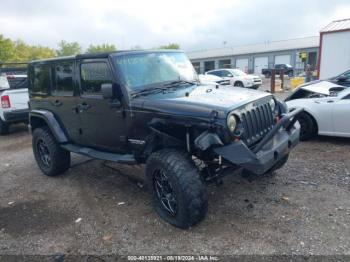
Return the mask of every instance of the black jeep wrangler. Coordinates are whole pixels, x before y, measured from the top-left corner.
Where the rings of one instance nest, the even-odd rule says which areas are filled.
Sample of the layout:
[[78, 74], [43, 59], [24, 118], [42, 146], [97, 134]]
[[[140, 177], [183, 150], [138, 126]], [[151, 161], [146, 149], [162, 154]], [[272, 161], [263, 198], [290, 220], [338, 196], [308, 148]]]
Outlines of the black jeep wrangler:
[[278, 169], [286, 163], [290, 150], [299, 142], [299, 129], [295, 116], [303, 110], [299, 108], [288, 114], [285, 104], [278, 101], [269, 93], [217, 85], [201, 85], [191, 63], [182, 51], [120, 51], [111, 53], [78, 55], [73, 57], [58, 58], [31, 62], [28, 69], [30, 90], [30, 127], [33, 138], [33, 149], [36, 160], [43, 173], [49, 176], [56, 176], [66, 171], [70, 165], [70, 152], [81, 154], [94, 158], [129, 164], [146, 163], [145, 178], [153, 198], [155, 209], [164, 220], [180, 228], [188, 228], [203, 219], [207, 211], [207, 201], [206, 184], [212, 181], [221, 181], [222, 176], [228, 173], [228, 169], [243, 169], [248, 172], [260, 175]]

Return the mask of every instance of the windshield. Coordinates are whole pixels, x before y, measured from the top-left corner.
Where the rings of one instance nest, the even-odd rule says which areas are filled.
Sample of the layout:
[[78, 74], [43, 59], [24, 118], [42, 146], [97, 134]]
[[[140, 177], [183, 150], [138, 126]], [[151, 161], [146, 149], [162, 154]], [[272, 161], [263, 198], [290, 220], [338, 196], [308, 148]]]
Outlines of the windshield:
[[153, 86], [155, 85], [173, 81], [183, 80], [192, 82], [197, 81], [198, 77], [191, 63], [185, 54], [180, 52], [155, 52], [153, 53], [130, 54], [114, 57], [114, 62], [116, 66], [122, 73], [126, 86], [133, 91], [138, 91], [143, 89], [147, 86]]

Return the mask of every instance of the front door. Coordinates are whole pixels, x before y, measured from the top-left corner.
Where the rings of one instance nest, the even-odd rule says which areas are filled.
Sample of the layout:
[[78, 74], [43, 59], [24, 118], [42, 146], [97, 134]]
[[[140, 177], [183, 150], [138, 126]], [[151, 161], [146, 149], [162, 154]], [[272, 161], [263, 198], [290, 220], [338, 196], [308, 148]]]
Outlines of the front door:
[[116, 81], [112, 76], [112, 71], [107, 59], [94, 59], [92, 60], [83, 60], [79, 62], [80, 78], [80, 96], [77, 108], [78, 108], [81, 121], [81, 141], [84, 146], [92, 147], [97, 149], [115, 152], [119, 152], [126, 142], [125, 135], [125, 129], [126, 131], [124, 116], [122, 107], [115, 107], [115, 101], [103, 98], [101, 90], [101, 85], [107, 83], [112, 83]]

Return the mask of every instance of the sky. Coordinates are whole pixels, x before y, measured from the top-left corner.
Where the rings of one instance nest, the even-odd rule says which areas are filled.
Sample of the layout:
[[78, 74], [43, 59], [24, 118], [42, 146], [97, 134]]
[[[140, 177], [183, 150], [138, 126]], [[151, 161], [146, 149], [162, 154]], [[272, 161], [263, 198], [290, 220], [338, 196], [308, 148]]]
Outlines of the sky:
[[117, 49], [129, 49], [136, 46], [144, 48], [153, 48], [170, 43], [179, 43], [182, 49], [187, 51], [259, 43], [267, 41], [279, 40], [318, 35], [320, 30], [330, 22], [337, 19], [350, 18], [350, 0], [344, 0], [288, 0], [266, 0], [262, 1], [244, 0], [144, 0], [61, 0], [57, 1], [41, 0], [0, 0], [0, 34], [13, 39], [21, 39], [30, 44], [37, 44], [57, 48], [57, 43], [62, 40], [79, 42], [85, 49], [91, 44], [111, 43], [116, 45]]

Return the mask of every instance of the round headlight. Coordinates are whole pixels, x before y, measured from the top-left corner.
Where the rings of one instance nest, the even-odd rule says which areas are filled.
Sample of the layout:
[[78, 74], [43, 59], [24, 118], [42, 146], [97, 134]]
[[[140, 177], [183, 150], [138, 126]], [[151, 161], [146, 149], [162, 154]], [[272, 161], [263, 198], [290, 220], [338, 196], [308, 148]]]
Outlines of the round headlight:
[[276, 107], [276, 103], [274, 99], [271, 99], [269, 103], [270, 106], [272, 111], [274, 111]]
[[236, 119], [234, 115], [229, 115], [227, 119], [227, 125], [230, 131], [230, 132], [234, 132], [237, 124]]

